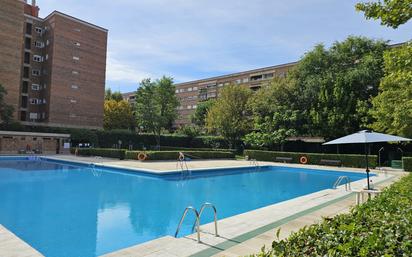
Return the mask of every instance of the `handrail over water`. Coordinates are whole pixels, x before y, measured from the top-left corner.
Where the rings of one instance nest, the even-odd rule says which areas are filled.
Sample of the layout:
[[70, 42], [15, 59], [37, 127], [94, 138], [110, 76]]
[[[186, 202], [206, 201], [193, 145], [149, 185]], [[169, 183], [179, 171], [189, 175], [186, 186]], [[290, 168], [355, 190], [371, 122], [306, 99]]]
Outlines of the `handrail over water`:
[[199, 244], [200, 242], [200, 228], [199, 230], [200, 217], [198, 212], [194, 207], [190, 206], [188, 206], [184, 211], [180, 220], [179, 224], [175, 233], [175, 237], [177, 237], [178, 234], [185, 217], [186, 217], [188, 211], [190, 210], [194, 211], [194, 212], [196, 216], [195, 225], [196, 223], [197, 236], [197, 240]]
[[187, 164], [185, 155], [181, 152], [179, 152], [179, 156], [176, 164], [176, 170], [180, 165], [180, 169], [182, 173], [186, 171], [187, 172], [189, 172], [189, 169]]
[[346, 181], [345, 186], [345, 190], [347, 191], [351, 190], [351, 181], [349, 177], [347, 176], [340, 176], [336, 181], [333, 186], [333, 189], [336, 189], [345, 179]]
[[255, 166], [256, 171], [257, 170], [260, 169], [260, 166], [256, 159], [250, 159], [250, 165]]
[[[215, 231], [215, 235], [216, 237], [220, 236], [218, 234], [217, 217], [217, 210], [215, 206], [212, 203], [206, 202], [201, 206], [199, 213], [199, 220], [200, 222], [201, 216], [205, 208], [208, 207], [212, 208], [214, 213], [214, 221]], [[192, 231], [192, 233], [195, 227], [195, 224], [193, 224]]]

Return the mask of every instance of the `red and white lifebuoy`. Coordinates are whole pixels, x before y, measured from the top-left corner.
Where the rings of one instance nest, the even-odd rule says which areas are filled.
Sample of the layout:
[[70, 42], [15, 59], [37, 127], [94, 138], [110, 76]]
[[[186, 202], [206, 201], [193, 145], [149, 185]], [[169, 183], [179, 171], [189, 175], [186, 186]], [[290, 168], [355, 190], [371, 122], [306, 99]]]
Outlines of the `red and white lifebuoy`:
[[301, 156], [299, 160], [300, 163], [303, 164], [307, 164], [308, 162], [308, 158], [305, 156]]
[[146, 154], [143, 152], [139, 152], [137, 156], [137, 157], [139, 161], [143, 161], [147, 159], [147, 154]]

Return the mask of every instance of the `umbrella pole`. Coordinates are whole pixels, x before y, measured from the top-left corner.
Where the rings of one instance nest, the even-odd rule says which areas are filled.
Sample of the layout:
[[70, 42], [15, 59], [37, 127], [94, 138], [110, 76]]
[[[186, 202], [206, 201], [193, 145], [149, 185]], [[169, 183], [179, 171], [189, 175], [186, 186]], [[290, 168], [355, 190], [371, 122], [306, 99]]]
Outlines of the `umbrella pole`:
[[369, 191], [370, 189], [370, 183], [369, 174], [370, 170], [369, 172], [368, 159], [368, 151], [367, 146], [369, 145], [365, 143], [365, 150], [366, 160], [365, 158], [366, 162], [366, 166], [367, 180], [367, 187]]

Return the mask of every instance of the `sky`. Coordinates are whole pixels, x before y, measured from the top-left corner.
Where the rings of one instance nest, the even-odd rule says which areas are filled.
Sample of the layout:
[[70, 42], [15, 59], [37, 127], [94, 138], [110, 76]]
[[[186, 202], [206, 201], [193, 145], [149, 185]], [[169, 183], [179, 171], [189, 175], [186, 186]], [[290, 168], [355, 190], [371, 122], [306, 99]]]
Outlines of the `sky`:
[[366, 20], [361, 13], [356, 12], [354, 6], [358, 1], [346, 0], [173, 0], [37, 0], [37, 4], [40, 8], [40, 16], [44, 17], [54, 10], [60, 11], [108, 29], [109, 30], [106, 77], [106, 87], [116, 91], [127, 92], [136, 90], [141, 80], [145, 78], [157, 79], [164, 75], [172, 77], [178, 83], [236, 72], [297, 61], [307, 52], [320, 42], [329, 47], [334, 41], [341, 41], [351, 35], [388, 40], [392, 43], [397, 43], [412, 39], [412, 21], [395, 30], [380, 25], [379, 21]]

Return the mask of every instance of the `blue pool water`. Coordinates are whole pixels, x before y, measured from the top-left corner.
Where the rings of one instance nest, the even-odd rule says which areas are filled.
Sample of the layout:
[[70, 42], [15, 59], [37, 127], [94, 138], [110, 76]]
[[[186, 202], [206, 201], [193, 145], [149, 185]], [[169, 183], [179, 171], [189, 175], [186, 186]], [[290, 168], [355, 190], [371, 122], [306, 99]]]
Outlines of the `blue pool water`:
[[[79, 165], [71, 163], [40, 160], [29, 160], [25, 158], [1, 158], [0, 163], [0, 223], [24, 240], [47, 257], [93, 257], [164, 236], [174, 234], [184, 208], [191, 204], [198, 209], [204, 201], [214, 203], [218, 210], [218, 219], [224, 218], [325, 189], [330, 188], [340, 175], [347, 175], [353, 181], [365, 178], [364, 174], [266, 166], [257, 171], [253, 168], [233, 169], [193, 172], [190, 177], [178, 174], [166, 175], [156, 175], [97, 167], [94, 171], [85, 165]], [[181, 231], [182, 235], [190, 234], [193, 220], [189, 215]], [[212, 222], [212, 215], [206, 212], [201, 223]]]

